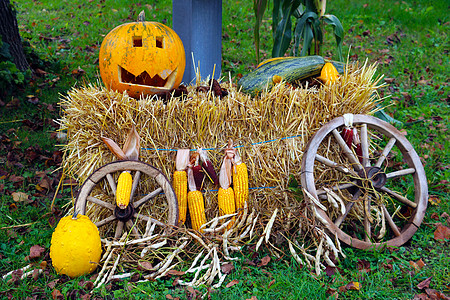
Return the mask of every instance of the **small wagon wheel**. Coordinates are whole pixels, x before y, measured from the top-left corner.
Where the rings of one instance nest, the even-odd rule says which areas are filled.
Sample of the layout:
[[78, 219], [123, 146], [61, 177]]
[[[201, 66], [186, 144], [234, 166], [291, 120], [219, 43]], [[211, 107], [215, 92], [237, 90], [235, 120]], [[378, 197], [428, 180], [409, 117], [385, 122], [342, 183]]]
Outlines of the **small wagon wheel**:
[[410, 239], [422, 222], [427, 205], [428, 193], [426, 176], [419, 157], [409, 142], [401, 132], [391, 125], [374, 117], [365, 115], [349, 115], [353, 120], [351, 129], [354, 137], [359, 137], [360, 142], [344, 140], [343, 131], [348, 123], [344, 117], [335, 118], [316, 132], [307, 145], [302, 160], [301, 181], [305, 198], [312, 198], [316, 213], [332, 234], [336, 234], [340, 240], [351, 246], [361, 249], [375, 248], [381, 245], [400, 246]]
[[[107, 236], [114, 235], [114, 238], [120, 238], [125, 228], [131, 229], [134, 236], [138, 238], [145, 234], [145, 231], [149, 229], [149, 225], [159, 225], [160, 231], [164, 231], [170, 226], [178, 225], [178, 206], [176, 196], [173, 189], [168, 180], [161, 171], [146, 163], [139, 161], [124, 160], [110, 163], [99, 168], [90, 175], [83, 184], [76, 199], [75, 208], [80, 214], [87, 214], [94, 209], [99, 220], [93, 220], [97, 227], [109, 227], [109, 229], [104, 230], [102, 235]], [[133, 177], [133, 181], [130, 202], [126, 209], [120, 209], [115, 202], [116, 185], [117, 179], [122, 171], [129, 171]], [[105, 226], [115, 224], [115, 227]]]

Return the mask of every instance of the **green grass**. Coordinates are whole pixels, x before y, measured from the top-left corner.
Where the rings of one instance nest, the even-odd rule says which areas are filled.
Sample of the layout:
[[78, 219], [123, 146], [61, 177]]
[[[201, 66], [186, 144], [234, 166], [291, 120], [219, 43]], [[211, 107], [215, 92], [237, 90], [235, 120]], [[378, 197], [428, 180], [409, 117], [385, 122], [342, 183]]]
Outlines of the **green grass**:
[[[421, 158], [427, 175], [430, 194], [440, 201], [437, 205], [429, 205], [424, 222], [412, 239], [402, 247], [369, 251], [361, 251], [347, 246], [344, 250], [348, 258], [341, 259], [336, 274], [317, 276], [293, 262], [285, 248], [281, 261], [271, 254], [272, 261], [265, 267], [250, 266], [243, 259], [234, 263], [235, 268], [225, 281], [224, 285], [235, 279], [237, 284], [228, 288], [224, 287], [210, 292], [211, 299], [246, 299], [255, 296], [259, 299], [334, 299], [333, 293], [338, 293], [340, 299], [410, 299], [423, 292], [416, 285], [431, 276], [430, 288], [450, 294], [450, 246], [448, 241], [441, 243], [434, 240], [435, 223], [447, 224], [446, 218], [438, 218], [445, 212], [450, 213], [448, 180], [450, 176], [449, 139], [449, 47], [448, 36], [450, 20], [447, 1], [353, 1], [336, 0], [327, 2], [327, 12], [335, 15], [341, 20], [345, 32], [343, 53], [348, 53], [352, 60], [378, 62], [378, 73], [390, 79], [380, 94], [392, 96], [383, 103], [392, 105], [385, 110], [403, 123], [402, 127]], [[27, 86], [19, 87], [0, 100], [8, 104], [16, 97], [21, 106], [0, 107], [0, 172], [0, 193], [0, 275], [24, 266], [24, 260], [31, 246], [38, 244], [47, 249], [37, 263], [49, 260], [48, 252], [51, 234], [56, 222], [69, 208], [72, 193], [68, 185], [55, 199], [55, 211], [49, 211], [60, 174], [48, 159], [56, 153], [59, 143], [51, 134], [57, 128], [50, 121], [59, 117], [58, 101], [72, 87], [99, 80], [97, 61], [99, 47], [104, 36], [114, 27], [136, 19], [138, 13], [145, 8], [147, 20], [163, 22], [171, 26], [171, 0], [141, 2], [137, 0], [75, 1], [34, 1], [16, 0], [17, 14], [21, 36], [32, 45], [27, 49], [40, 56], [31, 61], [34, 69], [38, 68], [46, 72], [38, 74]], [[223, 3], [223, 74], [227, 79], [229, 71], [234, 81], [240, 73], [245, 74], [256, 65], [253, 41], [253, 13], [251, 1], [225, 1]], [[0, 297], [32, 295], [48, 299], [56, 288], [67, 298], [89, 292], [89, 288], [82, 288], [83, 280], [89, 280], [89, 276], [73, 279], [56, 275], [52, 268], [47, 268], [46, 272], [35, 280], [27, 279], [15, 284], [0, 280]], [[94, 291], [92, 297], [123, 299], [164, 299], [167, 294], [184, 299], [190, 299], [192, 295], [188, 289], [172, 286], [173, 278], [153, 282], [137, 283], [126, 280], [113, 283]], [[272, 45], [271, 6], [265, 15], [261, 29], [261, 57], [269, 59]], [[335, 58], [335, 48], [331, 28], [326, 27], [325, 42], [322, 48], [322, 55]], [[35, 186], [40, 182], [37, 171], [45, 171], [53, 183], [50, 191], [39, 192]], [[32, 203], [14, 202], [10, 193], [20, 191], [29, 194]], [[426, 265], [421, 270], [415, 270], [409, 263], [423, 259]], [[361, 290], [346, 290], [342, 287], [352, 282], [361, 283]], [[27, 158], [27, 149], [38, 146], [34, 151], [40, 156], [32, 160]], [[254, 260], [252, 249], [244, 249], [245, 258]], [[208, 293], [207, 287], [197, 287], [200, 295]], [[22, 176], [23, 180], [13, 183], [11, 175]], [[31, 94], [40, 100], [34, 104], [28, 101]], [[263, 253], [255, 256], [260, 259], [269, 253]]]

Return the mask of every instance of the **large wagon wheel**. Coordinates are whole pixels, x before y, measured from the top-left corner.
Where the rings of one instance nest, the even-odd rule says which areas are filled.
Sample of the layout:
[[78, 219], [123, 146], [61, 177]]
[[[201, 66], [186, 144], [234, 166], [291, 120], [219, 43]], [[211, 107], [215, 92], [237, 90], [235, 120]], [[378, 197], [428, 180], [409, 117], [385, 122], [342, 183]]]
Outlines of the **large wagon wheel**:
[[[159, 231], [162, 232], [178, 223], [178, 208], [176, 196], [170, 183], [161, 171], [148, 164], [138, 161], [125, 160], [113, 162], [105, 165], [93, 172], [82, 185], [75, 203], [75, 210], [82, 214], [94, 214], [98, 220], [93, 220], [97, 227], [103, 227], [102, 236], [112, 236], [119, 239], [126, 228], [131, 229], [135, 238], [141, 237], [150, 224], [158, 225]], [[115, 204], [116, 183], [121, 171], [129, 171], [133, 177], [133, 182], [129, 205], [125, 209], [121, 209]]]
[[[301, 181], [305, 197], [312, 197], [320, 204], [314, 204], [316, 212], [332, 234], [336, 234], [340, 240], [351, 246], [362, 249], [373, 248], [381, 245], [400, 246], [410, 239], [422, 222], [427, 205], [428, 195], [426, 176], [419, 157], [412, 146], [401, 132], [391, 125], [374, 117], [365, 115], [347, 115], [346, 118], [340, 117], [334, 119], [317, 131], [306, 146], [302, 161]], [[356, 146], [343, 139], [342, 131], [348, 122], [348, 117], [353, 117], [352, 127], [355, 128], [360, 138], [360, 149], [356, 150]]]

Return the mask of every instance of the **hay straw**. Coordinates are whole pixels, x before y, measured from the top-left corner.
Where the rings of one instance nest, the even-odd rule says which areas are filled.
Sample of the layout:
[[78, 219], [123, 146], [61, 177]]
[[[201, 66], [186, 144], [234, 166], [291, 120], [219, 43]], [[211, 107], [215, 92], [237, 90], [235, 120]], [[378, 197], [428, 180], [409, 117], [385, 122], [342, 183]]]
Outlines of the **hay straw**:
[[[316, 245], [334, 252], [331, 238], [313, 234], [315, 226], [323, 226], [307, 216], [313, 216], [304, 200], [288, 194], [286, 189], [291, 177], [300, 182], [301, 161], [307, 142], [318, 129], [334, 118], [346, 114], [372, 114], [377, 110], [376, 105], [382, 100], [377, 93], [382, 77], [375, 77], [376, 66], [365, 63], [362, 67], [348, 65], [344, 74], [337, 80], [336, 84], [294, 88], [283, 83], [278, 84], [254, 98], [240, 92], [232, 82], [220, 84], [228, 90], [228, 96], [221, 99], [210, 93], [196, 92], [195, 86], [189, 86], [187, 98], [170, 98], [166, 103], [153, 96], [139, 101], [122, 94], [93, 85], [72, 89], [61, 101], [63, 115], [59, 121], [62, 130], [67, 130], [67, 143], [64, 147], [63, 167], [66, 175], [75, 178], [81, 183], [97, 168], [116, 160], [114, 156], [102, 141], [101, 137], [110, 138], [122, 146], [131, 127], [135, 127], [141, 138], [141, 160], [161, 170], [170, 180], [174, 170], [175, 150], [182, 148], [193, 149], [204, 148], [217, 171], [229, 138], [234, 141], [242, 159], [247, 164], [249, 175], [249, 201], [244, 214], [238, 215], [232, 227], [223, 234], [216, 233], [225, 228], [228, 223], [219, 219], [217, 208], [217, 191], [210, 185], [206, 185], [204, 195], [207, 220], [203, 234], [180, 228], [167, 237], [166, 243], [156, 239], [150, 242], [162, 245], [153, 249], [146, 239], [140, 243], [122, 245], [122, 259], [129, 261], [123, 265], [133, 267], [133, 260], [142, 257], [161, 262], [171, 255], [173, 264], [165, 269], [172, 268], [182, 262], [175, 259], [181, 257], [186, 260], [180, 266], [189, 267], [188, 271], [196, 270], [193, 281], [187, 283], [180, 280], [181, 284], [194, 285], [206, 283], [220, 286], [226, 275], [220, 272], [217, 263], [232, 259], [230, 251], [240, 249], [240, 246], [254, 241], [253, 236], [259, 236], [258, 248], [264, 239], [268, 242], [271, 235], [283, 232], [295, 239], [305, 240], [312, 237]], [[143, 206], [139, 214], [157, 216], [163, 219], [168, 210], [162, 195], [158, 200]], [[146, 235], [156, 235], [163, 232], [154, 224], [144, 222], [134, 224], [136, 231]], [[112, 212], [89, 204], [86, 213], [95, 221], [103, 219]], [[96, 187], [92, 195], [101, 200], [114, 203], [114, 199], [105, 193], [111, 189], [108, 183]], [[307, 265], [314, 261], [316, 272], [324, 265], [319, 261], [323, 251], [316, 251], [316, 255], [309, 254], [301, 247]], [[338, 171], [328, 171], [316, 178], [325, 182], [330, 178], [343, 177]], [[154, 191], [157, 185], [149, 181], [147, 186], [137, 188], [136, 194], [144, 194]], [[338, 208], [328, 202], [322, 203], [314, 199], [309, 199], [334, 213]], [[326, 192], [340, 203], [340, 209], [345, 209], [341, 195]], [[188, 238], [189, 242], [185, 241], [184, 251], [174, 254], [180, 247], [180, 237]], [[100, 232], [104, 235], [110, 235], [114, 228], [103, 226]], [[104, 269], [111, 259], [112, 250], [104, 263]], [[202, 257], [206, 253], [199, 266], [194, 267]], [[149, 278], [160, 275], [151, 273]], [[339, 244], [336, 248], [342, 254]]]

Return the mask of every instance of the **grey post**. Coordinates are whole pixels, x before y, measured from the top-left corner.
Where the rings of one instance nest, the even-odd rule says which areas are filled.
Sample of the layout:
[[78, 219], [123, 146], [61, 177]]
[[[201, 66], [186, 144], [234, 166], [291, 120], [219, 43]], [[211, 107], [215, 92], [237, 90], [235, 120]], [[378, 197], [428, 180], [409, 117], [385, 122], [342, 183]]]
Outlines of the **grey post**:
[[222, 27], [222, 0], [173, 0], [172, 5], [173, 29], [180, 37], [184, 46], [186, 57], [186, 67], [183, 79], [184, 83], [188, 84], [195, 80], [195, 71], [193, 63], [192, 54], [193, 53], [195, 63], [195, 67], [200, 67], [200, 74], [203, 80], [208, 76], [212, 77], [215, 64], [214, 78], [219, 78], [221, 71], [221, 49]]

